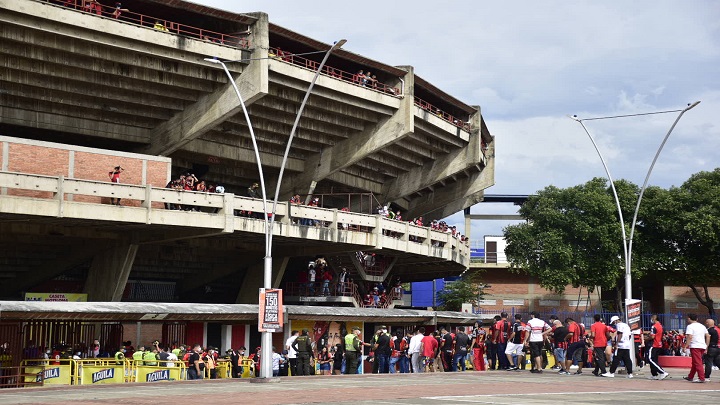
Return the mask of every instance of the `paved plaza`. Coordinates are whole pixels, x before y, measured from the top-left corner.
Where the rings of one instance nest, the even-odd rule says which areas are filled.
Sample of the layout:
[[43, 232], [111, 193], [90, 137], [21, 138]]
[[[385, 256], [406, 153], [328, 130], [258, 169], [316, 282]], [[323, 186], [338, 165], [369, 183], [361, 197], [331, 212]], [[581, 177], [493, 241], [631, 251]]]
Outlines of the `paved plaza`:
[[663, 381], [649, 381], [644, 374], [630, 380], [619, 374], [614, 378], [600, 378], [592, 376], [589, 371], [582, 375], [562, 376], [547, 370], [542, 374], [531, 374], [527, 371], [517, 372], [492, 371], [488, 372], [442, 373], [381, 375], [285, 377], [270, 383], [254, 383], [250, 380], [188, 381], [169, 383], [110, 385], [88, 387], [80, 386], [1, 390], [0, 404], [45, 404], [50, 405], [81, 404], [174, 404], [207, 402], [229, 404], [338, 404], [547, 404], [570, 403], [574, 405], [618, 403], [646, 404], [669, 403], [675, 404], [710, 403], [720, 401], [720, 379], [702, 384], [693, 384], [682, 379], [688, 370], [673, 369], [670, 378]]

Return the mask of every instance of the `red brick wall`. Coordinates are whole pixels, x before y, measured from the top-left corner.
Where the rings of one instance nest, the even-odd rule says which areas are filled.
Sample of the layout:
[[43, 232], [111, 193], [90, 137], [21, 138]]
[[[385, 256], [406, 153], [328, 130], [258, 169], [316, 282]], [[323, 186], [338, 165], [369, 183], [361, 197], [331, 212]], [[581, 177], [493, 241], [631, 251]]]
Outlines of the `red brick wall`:
[[[509, 310], [514, 307], [516, 311], [527, 312], [531, 310], [546, 311], [554, 310], [563, 311], [574, 311], [576, 306], [570, 306], [571, 301], [578, 301], [578, 292], [581, 292], [580, 299], [587, 300], [587, 290], [567, 286], [564, 293], [560, 295], [552, 293], [548, 290], [541, 287], [538, 282], [528, 275], [511, 273], [508, 269], [498, 268], [496, 269], [487, 269], [483, 275], [483, 282], [492, 287], [484, 289], [486, 300], [496, 300], [496, 305], [483, 305], [479, 307], [485, 311], [498, 310]], [[505, 305], [502, 300], [523, 300], [524, 305]], [[539, 305], [541, 300], [551, 300], [558, 301], [558, 305], [544, 306]], [[597, 304], [598, 300], [597, 294], [593, 293], [590, 297], [590, 305]], [[580, 309], [584, 310], [585, 306], [581, 304]]]
[[[61, 175], [68, 176], [69, 164], [69, 151], [54, 148], [13, 143], [8, 143], [9, 152], [8, 157], [8, 171], [15, 172], [28, 173], [53, 176], [57, 176]], [[10, 189], [7, 194], [11, 195], [41, 198], [52, 198], [52, 192], [46, 192], [26, 190], [14, 190]]]
[[162, 323], [154, 322], [142, 322], [140, 330], [140, 341], [137, 341], [137, 325], [136, 321], [131, 323], [123, 323], [123, 341], [132, 341], [135, 348], [151, 345], [156, 340], [161, 340], [162, 336]]
[[[66, 145], [24, 140], [13, 142], [11, 137], [8, 141], [8, 171], [53, 176], [63, 176], [70, 178], [110, 182], [109, 172], [116, 166], [120, 165], [125, 169], [120, 178], [120, 182], [124, 184], [143, 185], [148, 184], [154, 187], [164, 187], [169, 180], [168, 176], [171, 163], [169, 159], [165, 161], [149, 160], [156, 157], [136, 154], [118, 153], [108, 150], [75, 147]], [[40, 198], [51, 198], [53, 193], [28, 190], [17, 190], [9, 189], [7, 194]], [[79, 202], [109, 203], [109, 198], [104, 198], [81, 195], [73, 195], [72, 200]], [[138, 200], [123, 201], [124, 205], [139, 206], [142, 202]], [[146, 161], [146, 180], [143, 184], [143, 161]], [[70, 174], [71, 158], [74, 162], [72, 177]], [[162, 207], [162, 203], [154, 203], [158, 208]]]

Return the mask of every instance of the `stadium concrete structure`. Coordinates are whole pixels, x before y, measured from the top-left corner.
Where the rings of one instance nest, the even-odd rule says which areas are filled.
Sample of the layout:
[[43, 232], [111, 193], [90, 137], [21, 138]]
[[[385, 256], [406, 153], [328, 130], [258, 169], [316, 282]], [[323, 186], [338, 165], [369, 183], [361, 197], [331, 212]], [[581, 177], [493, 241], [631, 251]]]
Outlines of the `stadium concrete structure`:
[[[239, 211], [262, 212], [260, 200], [245, 197], [247, 188], [259, 178], [249, 132], [236, 95], [224, 72], [204, 58], [227, 60], [249, 110], [269, 191], [274, 189], [283, 154], [298, 107], [322, 57], [331, 45], [271, 23], [265, 13], [240, 14], [177, 0], [127, 0], [121, 7], [84, 8], [81, 1], [0, 0], [0, 67], [0, 144], [2, 148], [0, 175], [0, 237], [6, 247], [0, 254], [0, 299], [22, 299], [22, 292], [85, 292], [91, 301], [154, 301], [256, 303], [262, 270], [264, 228], [262, 220], [233, 215]], [[461, 274], [469, 265], [469, 248], [449, 235], [375, 215], [376, 204], [388, 204], [406, 219], [423, 216], [426, 222], [458, 212], [482, 199], [484, 190], [494, 183], [494, 142], [478, 107], [466, 104], [415, 74], [413, 66], [391, 66], [351, 52], [352, 42], [331, 54], [304, 111], [289, 157], [276, 220], [273, 285], [287, 288], [305, 268], [308, 259], [323, 254], [334, 267], [346, 266], [360, 287], [350, 298], [335, 299], [346, 305], [358, 305], [364, 283], [393, 279], [408, 281]], [[226, 194], [181, 193], [163, 188], [168, 181], [188, 171], [225, 187]], [[293, 194], [322, 197], [322, 209], [284, 203]], [[121, 184], [108, 183], [108, 170], [119, 164], [126, 167]], [[165, 210], [164, 203], [200, 206], [200, 211]], [[362, 70], [377, 77], [365, 84], [356, 73]], [[301, 226], [297, 219], [312, 219], [326, 226]], [[128, 203], [123, 208], [108, 204], [111, 197]], [[362, 258], [375, 253], [372, 264]], [[316, 304], [333, 300], [318, 298]]]

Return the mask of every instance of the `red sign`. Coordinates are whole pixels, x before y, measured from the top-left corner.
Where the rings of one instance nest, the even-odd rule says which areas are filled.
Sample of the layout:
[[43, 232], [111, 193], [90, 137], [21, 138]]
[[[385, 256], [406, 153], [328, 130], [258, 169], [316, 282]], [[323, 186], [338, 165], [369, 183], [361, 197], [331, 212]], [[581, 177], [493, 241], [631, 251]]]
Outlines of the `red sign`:
[[258, 332], [283, 332], [283, 314], [282, 291], [281, 289], [260, 289], [259, 300], [259, 315]]

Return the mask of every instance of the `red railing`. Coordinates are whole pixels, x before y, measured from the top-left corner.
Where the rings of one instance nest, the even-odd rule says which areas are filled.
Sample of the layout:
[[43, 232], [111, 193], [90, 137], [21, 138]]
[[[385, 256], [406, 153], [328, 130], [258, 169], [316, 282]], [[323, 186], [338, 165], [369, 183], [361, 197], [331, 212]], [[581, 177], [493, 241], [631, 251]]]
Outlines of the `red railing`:
[[452, 124], [465, 131], [470, 132], [470, 126], [468, 123], [461, 120], [443, 111], [429, 103], [415, 96], [414, 104], [420, 108], [427, 111]]
[[246, 38], [225, 34], [187, 25], [133, 12], [120, 6], [116, 7], [104, 6], [97, 1], [87, 0], [54, 0], [49, 2], [80, 11], [108, 18], [112, 18], [165, 32], [172, 33], [215, 43], [223, 45], [248, 49], [250, 46], [249, 40]]
[[[325, 65], [321, 73], [331, 77], [373, 90], [383, 93], [398, 97], [402, 95], [399, 89], [374, 80], [364, 80], [357, 74], [350, 73], [327, 65]], [[316, 71], [320, 64], [320, 62], [315, 61], [301, 57], [280, 49], [271, 47], [269, 50], [269, 57], [305, 68], [312, 71]]]
[[356, 284], [351, 282], [337, 283], [330, 282], [329, 287], [329, 294], [323, 294], [323, 281], [317, 281], [311, 286], [309, 282], [289, 282], [285, 283], [284, 294], [287, 296], [297, 296], [301, 297], [316, 296], [341, 296], [354, 297], [357, 293], [357, 288]]
[[384, 275], [385, 271], [390, 263], [391, 259], [370, 253], [360, 252], [356, 252], [357, 258], [365, 271], [366, 275], [373, 276], [380, 276]]

